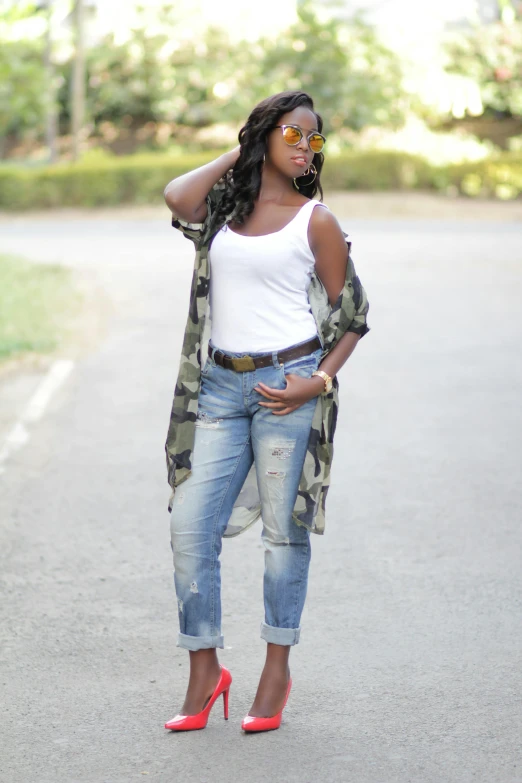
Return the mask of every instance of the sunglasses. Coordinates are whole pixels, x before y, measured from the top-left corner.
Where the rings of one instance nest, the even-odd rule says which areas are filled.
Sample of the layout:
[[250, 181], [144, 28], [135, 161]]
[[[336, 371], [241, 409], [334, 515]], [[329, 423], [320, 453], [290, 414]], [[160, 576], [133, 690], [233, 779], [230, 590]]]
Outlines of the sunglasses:
[[[296, 146], [302, 139], [304, 135], [303, 131], [298, 126], [292, 125], [279, 125], [273, 127], [282, 129], [283, 139], [288, 146]], [[317, 132], [311, 132], [306, 138], [310, 148], [315, 154], [320, 153], [323, 149], [326, 140], [324, 136]]]

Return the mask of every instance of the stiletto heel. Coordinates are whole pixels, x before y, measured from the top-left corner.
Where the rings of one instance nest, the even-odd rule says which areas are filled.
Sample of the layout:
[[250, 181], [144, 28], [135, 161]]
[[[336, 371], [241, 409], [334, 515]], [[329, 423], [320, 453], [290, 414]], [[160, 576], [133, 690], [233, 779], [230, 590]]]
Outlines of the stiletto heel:
[[228, 721], [229, 713], [229, 688], [223, 692], [224, 712], [224, 719]]
[[232, 677], [228, 669], [221, 665], [221, 674], [215, 689], [206, 705], [202, 711], [195, 715], [179, 715], [179, 714], [165, 724], [165, 728], [174, 731], [185, 731], [203, 729], [207, 724], [210, 712], [214, 704], [220, 695], [223, 694], [224, 700], [224, 717], [228, 720], [228, 701], [230, 686], [232, 682]]
[[288, 684], [287, 690], [283, 706], [279, 712], [275, 716], [267, 718], [261, 717], [257, 717], [248, 715], [243, 719], [241, 727], [245, 732], [260, 732], [278, 729], [281, 725], [283, 709], [286, 706], [292, 685], [292, 680], [290, 677]]

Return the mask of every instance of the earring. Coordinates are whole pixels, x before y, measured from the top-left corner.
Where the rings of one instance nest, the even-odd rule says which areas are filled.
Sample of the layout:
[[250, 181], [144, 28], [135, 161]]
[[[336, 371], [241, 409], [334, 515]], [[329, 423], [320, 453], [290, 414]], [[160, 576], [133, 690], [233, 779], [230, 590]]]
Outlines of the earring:
[[305, 183], [301, 183], [303, 187], [307, 187], [311, 185], [315, 180], [317, 176], [317, 170], [314, 164], [312, 163], [306, 172], [305, 172], [297, 178], [293, 178], [294, 186], [299, 191], [299, 186], [296, 180], [313, 174], [313, 178], [309, 182]]

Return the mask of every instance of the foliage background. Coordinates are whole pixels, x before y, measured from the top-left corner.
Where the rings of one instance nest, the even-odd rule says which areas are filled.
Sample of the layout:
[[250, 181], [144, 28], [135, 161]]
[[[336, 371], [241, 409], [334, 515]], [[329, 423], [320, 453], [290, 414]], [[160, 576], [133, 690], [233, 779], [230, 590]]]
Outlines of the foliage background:
[[[498, 0], [498, 20], [488, 24], [471, 23], [459, 29], [447, 29], [441, 42], [437, 89], [415, 78], [408, 52], [387, 46], [376, 28], [361, 15], [347, 15], [343, 3], [303, 1], [298, 4], [296, 21], [274, 36], [250, 40], [234, 39], [225, 28], [200, 26], [190, 37], [184, 34], [178, 7], [174, 3], [156, 7], [153, 26], [146, 3], [136, 15], [136, 23], [124, 38], [115, 31], [89, 38], [86, 48], [86, 101], [81, 143], [86, 166], [105, 167], [108, 180], [114, 182], [116, 168], [108, 166], [109, 156], [158, 153], [177, 156], [229, 147], [236, 142], [237, 133], [253, 105], [268, 94], [285, 89], [304, 89], [311, 93], [325, 120], [329, 156], [345, 155], [339, 166], [349, 165], [358, 172], [338, 175], [340, 187], [396, 186], [397, 178], [372, 170], [385, 159], [376, 154], [388, 151], [404, 154], [400, 170], [418, 173], [399, 177], [404, 186], [441, 188], [446, 191], [511, 198], [519, 196], [517, 151], [522, 149], [522, 25], [519, 1]], [[51, 78], [42, 66], [45, 54], [46, 2], [0, 0], [0, 155], [5, 161], [4, 185], [18, 175], [12, 164], [21, 165], [20, 180], [42, 177], [33, 169], [49, 159], [44, 135], [50, 112], [56, 114], [58, 159], [63, 166], [71, 161], [71, 76], [75, 55], [73, 20], [74, 0], [53, 0]], [[455, 179], [453, 165], [474, 163], [480, 183], [470, 188]], [[421, 156], [433, 175], [421, 177], [407, 156]], [[51, 169], [45, 177], [55, 176], [54, 194], [64, 191], [60, 184], [74, 179]], [[366, 174], [347, 152], [359, 150], [358, 161], [366, 161]], [[127, 191], [120, 178], [109, 199]], [[147, 187], [142, 187], [133, 200], [147, 199]], [[92, 203], [96, 188], [90, 187], [84, 203]], [[140, 170], [138, 159], [122, 168]], [[516, 154], [503, 158], [502, 149]], [[502, 179], [490, 172], [503, 170]]]

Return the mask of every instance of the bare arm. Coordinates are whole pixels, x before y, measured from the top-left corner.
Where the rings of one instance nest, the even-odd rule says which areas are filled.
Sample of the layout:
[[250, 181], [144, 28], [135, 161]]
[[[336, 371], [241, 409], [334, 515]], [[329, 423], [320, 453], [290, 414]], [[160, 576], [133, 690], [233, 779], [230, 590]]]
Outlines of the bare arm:
[[212, 188], [226, 172], [234, 166], [239, 156], [239, 146], [233, 150], [224, 154], [207, 164], [172, 180], [166, 187], [164, 193], [165, 200], [173, 215], [189, 223], [203, 223], [207, 214], [206, 197]]
[[360, 339], [360, 335], [352, 332], [346, 332], [339, 340], [333, 349], [327, 355], [321, 364], [319, 369], [327, 373], [330, 377], [334, 378], [353, 352]]
[[340, 226], [334, 215], [327, 209], [317, 207], [313, 210], [309, 226], [309, 243], [315, 259], [315, 269], [326, 290], [330, 304], [334, 306], [344, 286], [346, 276], [347, 260], [347, 248], [345, 238]]
[[[315, 269], [326, 290], [330, 304], [334, 305], [343, 289], [346, 277], [348, 252], [344, 235], [335, 217], [327, 210], [320, 208], [314, 208], [309, 226], [309, 241], [315, 260]], [[287, 386], [282, 390], [273, 389], [259, 382], [256, 389], [268, 402], [260, 402], [259, 405], [271, 409], [274, 415], [286, 415], [297, 409], [306, 402], [324, 391], [324, 383], [321, 377], [315, 376], [309, 379], [290, 374], [286, 376]], [[353, 352], [360, 338], [359, 334], [347, 332], [339, 340], [335, 346], [324, 359], [319, 368], [331, 377], [335, 376]]]
[[[330, 304], [334, 305], [343, 289], [346, 277], [347, 259], [347, 249], [345, 237], [337, 220], [330, 211], [317, 207], [313, 212], [309, 227], [309, 235], [311, 248], [314, 254], [316, 271], [326, 290]], [[327, 355], [319, 368], [332, 377], [336, 376], [355, 348], [360, 338], [358, 334], [349, 332], [343, 335], [335, 347]], [[311, 379], [316, 381], [321, 379]]]

